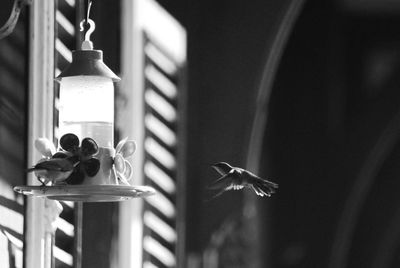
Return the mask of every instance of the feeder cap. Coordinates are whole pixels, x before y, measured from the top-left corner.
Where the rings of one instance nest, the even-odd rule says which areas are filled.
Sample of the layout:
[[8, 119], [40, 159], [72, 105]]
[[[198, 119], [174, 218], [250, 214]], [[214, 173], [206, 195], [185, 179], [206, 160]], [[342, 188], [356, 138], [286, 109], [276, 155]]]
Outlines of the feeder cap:
[[65, 77], [80, 76], [98, 76], [110, 78], [113, 82], [117, 82], [121, 80], [109, 67], [107, 67], [103, 61], [103, 52], [100, 50], [73, 50], [72, 53], [72, 60], [71, 64], [54, 79], [59, 82]]

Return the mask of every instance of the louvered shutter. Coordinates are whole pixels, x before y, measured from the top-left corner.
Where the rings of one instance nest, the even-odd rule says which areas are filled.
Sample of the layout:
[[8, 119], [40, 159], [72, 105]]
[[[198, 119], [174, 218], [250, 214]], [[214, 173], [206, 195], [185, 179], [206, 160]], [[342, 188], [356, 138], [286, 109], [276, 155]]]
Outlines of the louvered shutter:
[[125, 1], [123, 2], [122, 48], [122, 84], [120, 94], [124, 100], [118, 108], [117, 126], [122, 136], [130, 136], [138, 142], [138, 149], [133, 158], [134, 173], [132, 183], [152, 186], [157, 192], [154, 196], [121, 204], [120, 215], [120, 230], [119, 257], [120, 267], [138, 268], [167, 267], [180, 267], [184, 239], [182, 224], [185, 218], [183, 205], [185, 193], [183, 189], [184, 179], [181, 175], [184, 171], [183, 153], [185, 144], [181, 134], [185, 127], [184, 117], [185, 89], [186, 30], [155, 1], [145, 0]]
[[150, 185], [156, 189], [157, 193], [155, 197], [146, 199], [144, 210], [144, 236], [143, 240], [144, 260], [144, 267], [176, 267], [176, 254], [177, 232], [176, 228], [178, 212], [176, 198], [178, 161], [177, 156], [178, 137], [177, 132], [180, 125], [178, 113], [178, 99], [182, 84], [179, 78], [179, 68], [177, 64], [167, 53], [147, 36], [145, 36], [143, 49], [145, 58], [144, 63], [144, 121], [145, 131], [144, 146], [145, 150], [144, 165], [145, 184]]

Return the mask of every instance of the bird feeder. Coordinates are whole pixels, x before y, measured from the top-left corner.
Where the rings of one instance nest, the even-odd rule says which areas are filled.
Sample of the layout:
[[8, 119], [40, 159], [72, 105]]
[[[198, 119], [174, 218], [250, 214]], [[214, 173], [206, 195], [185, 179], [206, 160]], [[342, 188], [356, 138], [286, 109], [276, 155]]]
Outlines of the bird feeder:
[[[102, 148], [113, 148], [114, 112], [114, 86], [113, 82], [117, 82], [121, 79], [107, 67], [103, 61], [103, 52], [100, 50], [93, 50], [93, 45], [90, 39], [90, 35], [93, 31], [95, 26], [93, 21], [89, 19], [88, 21], [90, 28], [86, 34], [81, 49], [72, 52], [72, 63], [54, 79], [60, 84], [59, 109], [59, 127], [61, 131], [61, 135], [67, 133], [75, 133], [79, 138], [90, 137], [94, 138]], [[81, 28], [82, 28], [84, 21], [82, 21]]]
[[114, 83], [121, 79], [103, 63], [103, 54], [101, 50], [94, 50], [90, 37], [96, 26], [91, 19], [87, 18], [81, 22], [81, 31], [85, 23], [90, 26], [86, 33], [80, 50], [72, 51], [72, 63], [55, 78], [59, 85], [59, 134], [60, 138], [57, 151], [49, 140], [41, 138], [36, 141], [35, 146], [42, 153], [43, 157], [37, 164], [27, 171], [33, 171], [43, 186], [18, 186], [13, 189], [24, 194], [59, 200], [100, 202], [105, 201], [120, 201], [135, 197], [144, 197], [155, 193], [153, 188], [146, 186], [132, 186], [128, 182], [133, 172], [132, 167], [127, 158], [133, 155], [136, 148], [135, 142], [125, 139], [119, 142], [114, 150]]
[[79, 50], [72, 53], [72, 64], [55, 79], [60, 84], [59, 109], [59, 127], [62, 135], [66, 133], [74, 133], [80, 138], [91, 137], [97, 141], [99, 146], [105, 148], [109, 148], [113, 147], [114, 115], [114, 84], [112, 83], [121, 80], [102, 61], [102, 50]]
[[93, 32], [94, 22], [89, 19], [90, 28], [86, 34], [81, 49], [72, 52], [72, 62], [55, 80], [60, 83], [59, 110], [59, 124], [60, 136], [70, 133], [75, 134], [81, 142], [85, 137], [90, 137], [97, 143], [98, 149], [97, 157], [100, 161], [101, 168], [96, 176], [91, 180], [85, 179], [83, 183], [88, 184], [116, 184], [116, 179], [111, 167], [112, 163], [109, 157], [114, 157], [113, 152], [113, 148], [114, 140], [113, 136], [114, 130], [114, 82], [120, 81], [120, 78], [107, 67], [103, 61], [103, 54], [101, 50], [93, 50], [93, 45], [90, 39], [90, 33]]

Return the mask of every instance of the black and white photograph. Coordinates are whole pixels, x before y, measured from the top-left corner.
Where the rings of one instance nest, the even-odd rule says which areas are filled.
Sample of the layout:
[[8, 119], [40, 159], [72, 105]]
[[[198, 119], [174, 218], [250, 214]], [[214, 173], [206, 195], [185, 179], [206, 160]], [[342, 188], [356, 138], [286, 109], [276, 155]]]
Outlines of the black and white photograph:
[[400, 1], [391, 0], [2, 0], [0, 4], [0, 268], [398, 268], [400, 262]]

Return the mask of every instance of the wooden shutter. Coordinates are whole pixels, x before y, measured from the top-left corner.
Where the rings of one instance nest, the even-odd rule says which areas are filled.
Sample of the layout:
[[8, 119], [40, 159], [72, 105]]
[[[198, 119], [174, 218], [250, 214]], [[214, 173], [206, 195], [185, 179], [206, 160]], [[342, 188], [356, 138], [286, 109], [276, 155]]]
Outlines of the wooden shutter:
[[119, 95], [120, 103], [117, 114], [117, 126], [122, 137], [128, 136], [138, 142], [138, 148], [133, 158], [134, 175], [131, 184], [136, 185], [150, 185], [156, 189], [156, 195], [143, 199], [121, 203], [120, 215], [119, 266], [132, 268], [146, 267], [180, 267], [184, 245], [183, 227], [184, 217], [184, 181], [183, 174], [185, 165], [183, 160], [185, 142], [182, 134], [185, 127], [184, 117], [185, 91], [186, 31], [176, 20], [155, 1], [137, 0], [127, 0], [122, 2], [122, 79]]
[[183, 89], [183, 84], [179, 75], [181, 70], [177, 62], [171, 57], [147, 35], [145, 35], [143, 49], [145, 58], [144, 63], [144, 123], [145, 129], [144, 146], [145, 150], [144, 165], [144, 185], [150, 185], [156, 189], [157, 195], [151, 198], [146, 199], [143, 216], [144, 228], [143, 248], [144, 252], [144, 267], [172, 267], [176, 267], [177, 221], [178, 214], [176, 197], [177, 190], [178, 148], [179, 144], [178, 137], [178, 128], [181, 127], [178, 109], [179, 103], [179, 95]]

